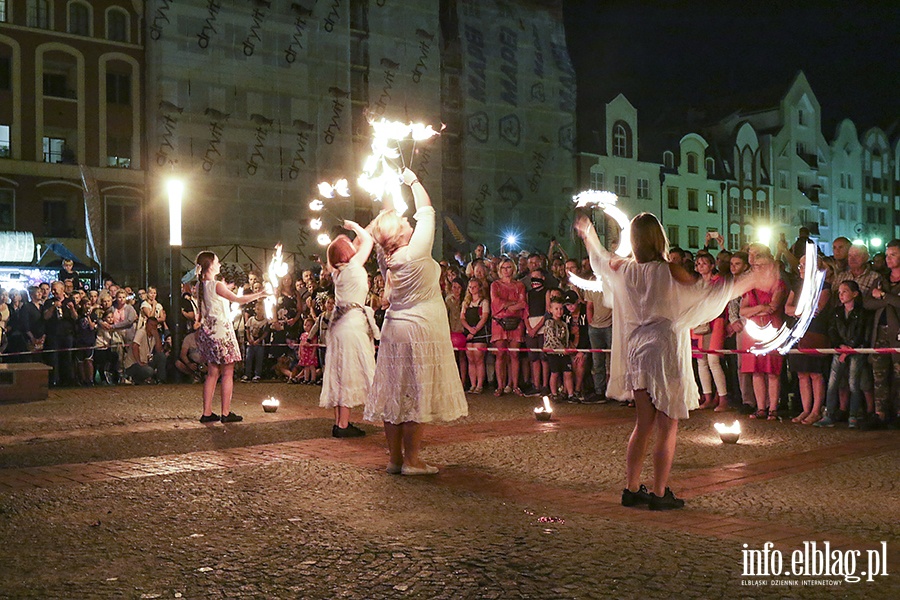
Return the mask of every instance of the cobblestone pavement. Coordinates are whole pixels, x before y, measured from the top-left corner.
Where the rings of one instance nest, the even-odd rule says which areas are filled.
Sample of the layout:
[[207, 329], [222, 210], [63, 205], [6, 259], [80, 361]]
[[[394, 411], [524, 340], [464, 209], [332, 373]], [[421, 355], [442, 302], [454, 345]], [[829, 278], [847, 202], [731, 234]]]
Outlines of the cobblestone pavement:
[[[632, 410], [615, 406], [563, 405], [551, 423], [537, 423], [529, 412], [537, 399], [470, 397], [470, 416], [452, 424], [426, 427], [424, 457], [443, 468], [436, 477], [408, 478], [387, 475], [384, 437], [379, 426], [364, 424], [368, 437], [346, 441], [330, 438], [330, 413], [317, 407], [318, 388], [277, 384], [238, 384], [233, 409], [246, 417], [242, 424], [199, 425], [200, 388], [191, 385], [57, 390], [44, 402], [0, 405], [0, 540], [0, 598], [900, 598], [898, 568], [900, 433], [817, 429], [782, 423], [741, 421], [745, 430], [738, 445], [722, 445], [712, 430], [712, 421], [739, 418], [701, 411], [682, 423], [671, 487], [689, 502], [684, 510], [662, 513], [620, 507], [625, 441], [632, 425]], [[887, 562], [870, 581], [850, 582], [841, 577], [785, 575], [804, 542], [829, 543], [832, 567], [846, 565], [859, 575], [886, 548]], [[765, 561], [773, 567], [782, 556], [781, 576], [745, 576], [743, 550], [762, 550], [766, 541], [776, 544]], [[278, 413], [263, 414], [259, 402], [271, 394], [283, 400]]]

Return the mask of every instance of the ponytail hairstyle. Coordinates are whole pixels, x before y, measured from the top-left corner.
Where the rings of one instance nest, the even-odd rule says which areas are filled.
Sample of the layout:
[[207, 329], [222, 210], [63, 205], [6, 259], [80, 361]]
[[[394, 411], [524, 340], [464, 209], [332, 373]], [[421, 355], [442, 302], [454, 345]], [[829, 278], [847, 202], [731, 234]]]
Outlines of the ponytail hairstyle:
[[203, 282], [206, 274], [209, 270], [216, 256], [214, 252], [210, 251], [201, 251], [197, 256], [195, 262], [196, 264], [195, 271], [198, 281], [198, 309], [195, 316], [197, 323], [202, 319], [204, 286]]

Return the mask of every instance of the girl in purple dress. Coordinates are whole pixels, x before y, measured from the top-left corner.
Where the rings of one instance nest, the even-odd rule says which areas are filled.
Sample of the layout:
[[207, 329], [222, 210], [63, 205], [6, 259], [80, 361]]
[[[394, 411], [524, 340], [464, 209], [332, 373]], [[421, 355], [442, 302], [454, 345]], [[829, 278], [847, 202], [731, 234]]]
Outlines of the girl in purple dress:
[[[203, 397], [203, 412], [199, 422], [208, 423], [220, 420], [224, 423], [241, 421], [242, 417], [231, 412], [230, 405], [232, 396], [234, 363], [242, 359], [229, 311], [229, 302], [244, 304], [264, 297], [266, 292], [259, 292], [243, 296], [238, 296], [228, 289], [225, 282], [215, 280], [220, 270], [219, 258], [212, 251], [202, 251], [196, 256], [196, 268], [198, 279], [198, 309], [196, 316], [199, 326], [197, 337], [198, 348], [208, 367], [208, 375], [204, 382]], [[219, 377], [222, 381], [221, 401], [222, 405], [222, 417], [212, 412], [212, 400]]]

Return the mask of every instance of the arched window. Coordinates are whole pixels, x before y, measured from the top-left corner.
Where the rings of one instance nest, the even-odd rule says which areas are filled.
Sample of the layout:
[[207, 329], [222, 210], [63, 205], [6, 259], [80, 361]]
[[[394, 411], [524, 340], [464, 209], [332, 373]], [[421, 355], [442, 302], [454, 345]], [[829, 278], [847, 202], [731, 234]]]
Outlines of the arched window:
[[698, 173], [698, 157], [696, 153], [690, 152], [687, 155], [687, 169], [689, 173]]
[[73, 1], [68, 5], [68, 32], [76, 35], [91, 36], [91, 10], [89, 6], [81, 2]]
[[632, 145], [631, 140], [631, 131], [629, 126], [622, 121], [617, 121], [613, 127], [613, 155], [620, 157], [631, 158], [632, 154], [631, 149]]
[[130, 42], [130, 21], [128, 13], [123, 10], [115, 8], [110, 8], [107, 12], [107, 37], [110, 41], [125, 42]]
[[715, 175], [715, 163], [713, 158], [707, 157], [705, 161], [706, 167], [707, 175]]
[[664, 167], [668, 169], [674, 169], [674, 154], [670, 151], [665, 151], [663, 155], [663, 159]]

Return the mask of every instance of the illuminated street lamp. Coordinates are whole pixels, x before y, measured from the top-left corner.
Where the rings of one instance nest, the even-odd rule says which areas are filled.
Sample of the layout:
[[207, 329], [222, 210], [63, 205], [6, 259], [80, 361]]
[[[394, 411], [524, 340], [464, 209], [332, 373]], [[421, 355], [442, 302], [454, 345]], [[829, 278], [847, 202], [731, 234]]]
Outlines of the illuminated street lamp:
[[180, 299], [181, 279], [179, 275], [182, 238], [182, 201], [184, 189], [184, 185], [181, 180], [173, 178], [167, 181], [166, 186], [169, 204], [170, 243], [170, 312], [173, 316], [173, 327], [172, 352], [175, 357], [179, 355], [181, 343], [180, 312]]

